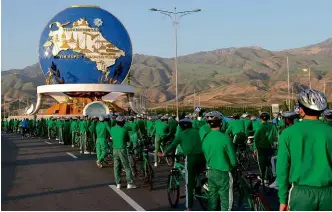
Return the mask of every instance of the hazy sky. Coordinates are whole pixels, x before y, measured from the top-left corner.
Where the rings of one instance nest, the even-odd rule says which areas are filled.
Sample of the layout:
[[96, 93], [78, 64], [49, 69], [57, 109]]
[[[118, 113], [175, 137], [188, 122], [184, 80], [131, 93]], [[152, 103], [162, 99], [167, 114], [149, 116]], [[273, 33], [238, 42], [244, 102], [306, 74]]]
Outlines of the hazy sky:
[[253, 46], [259, 46], [271, 50], [278, 50], [288, 48], [300, 47], [322, 41], [332, 36], [332, 0], [193, 0], [2, 0], [2, 41], [2, 64], [1, 71], [13, 68], [23, 68], [38, 61], [37, 50], [41, 32], [50, 19], [60, 11], [72, 5], [79, 4], [92, 4], [97, 5], [109, 11], [119, 18], [127, 29], [131, 37], [134, 53], [138, 53], [171, 58], [174, 54], [174, 35], [171, 20], [167, 17], [155, 12], [151, 12], [147, 9], [153, 7], [160, 9], [171, 10], [176, 6], [180, 10], [202, 9], [202, 11], [185, 17], [181, 20], [178, 36], [179, 55], [228, 47]]

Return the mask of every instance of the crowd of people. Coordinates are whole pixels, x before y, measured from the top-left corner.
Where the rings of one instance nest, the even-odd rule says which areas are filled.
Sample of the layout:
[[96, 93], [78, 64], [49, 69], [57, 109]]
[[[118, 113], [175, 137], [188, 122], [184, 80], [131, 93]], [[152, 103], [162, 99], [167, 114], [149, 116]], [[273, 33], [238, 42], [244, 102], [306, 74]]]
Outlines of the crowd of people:
[[[2, 120], [1, 125], [4, 132], [9, 133], [22, 133], [22, 137], [31, 136], [58, 140], [60, 144], [75, 146], [79, 147], [82, 154], [97, 154], [96, 166], [102, 168], [109, 163], [108, 158], [112, 158], [114, 165], [114, 174], [117, 188], [121, 189], [121, 169], [125, 170], [128, 189], [134, 188], [132, 162], [128, 156], [132, 153], [139, 154], [139, 146], [145, 146], [154, 147], [154, 167], [158, 167], [158, 157], [163, 157], [170, 154], [183, 154], [185, 158], [186, 184], [186, 209], [191, 211], [193, 204], [193, 190], [195, 186], [195, 177], [204, 169], [208, 169], [209, 210], [216, 210], [218, 201], [221, 200], [221, 210], [232, 210], [232, 185], [233, 179], [232, 172], [237, 166], [237, 159], [236, 152], [252, 140], [251, 150], [257, 157], [260, 174], [260, 178], [264, 185], [277, 189], [280, 202], [280, 210], [332, 210], [332, 146], [332, 110], [328, 110], [326, 97], [319, 91], [308, 89], [298, 94], [299, 112], [286, 111], [282, 113], [272, 121], [269, 113], [264, 112], [257, 115], [245, 113], [241, 116], [235, 113], [228, 122], [218, 111], [206, 112], [200, 111], [189, 116], [182, 117], [177, 121], [176, 116], [162, 115], [150, 116], [146, 114], [131, 116], [123, 116], [114, 113], [99, 117], [54, 118], [35, 120]], [[267, 177], [267, 169], [272, 166], [273, 179]], [[163, 143], [167, 143], [167, 147], [162, 153], [160, 148]]]

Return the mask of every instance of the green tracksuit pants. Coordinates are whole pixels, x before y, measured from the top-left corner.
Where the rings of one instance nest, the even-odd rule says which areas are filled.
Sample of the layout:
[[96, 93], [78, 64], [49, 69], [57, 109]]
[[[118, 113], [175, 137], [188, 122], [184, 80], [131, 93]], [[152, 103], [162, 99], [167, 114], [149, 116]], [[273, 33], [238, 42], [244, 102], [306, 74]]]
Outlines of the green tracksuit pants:
[[193, 203], [193, 196], [194, 188], [196, 188], [196, 184], [195, 179], [203, 170], [205, 167], [205, 158], [203, 154], [192, 154], [194, 155], [190, 155], [186, 156], [185, 161], [185, 171], [186, 191], [186, 208], [192, 209]]
[[48, 138], [51, 139], [52, 133], [52, 128], [50, 127], [48, 127]]
[[87, 132], [85, 131], [81, 131], [80, 134], [80, 146], [81, 152], [85, 152], [86, 150], [87, 136]]
[[71, 142], [72, 146], [77, 144], [77, 139], [76, 141], [77, 135], [75, 131], [72, 131], [71, 134], [72, 134], [71, 138]]
[[293, 185], [289, 192], [289, 198], [288, 202], [289, 210], [292, 211], [332, 211], [332, 186], [328, 187], [321, 187], [301, 186]]
[[233, 201], [233, 178], [231, 172], [224, 171], [220, 171], [215, 169], [209, 169], [208, 172], [208, 185], [209, 191], [208, 206], [208, 210], [211, 211], [216, 211], [219, 199], [221, 202], [221, 211], [225, 211], [230, 210], [232, 209]]
[[[273, 155], [273, 149], [269, 148], [265, 148], [263, 149], [257, 148], [258, 158], [258, 162], [260, 173], [262, 177], [262, 180], [272, 180], [273, 179], [268, 179], [268, 170], [270, 166], [271, 168], [271, 158]], [[262, 182], [264, 185], [264, 181]]]
[[105, 159], [106, 155], [106, 145], [107, 147], [106, 142], [107, 142], [105, 138], [97, 138], [96, 142], [96, 146], [97, 160], [102, 164]]
[[114, 170], [114, 173], [116, 184], [121, 184], [121, 168], [122, 166], [125, 170], [126, 174], [126, 178], [127, 184], [132, 184], [133, 182], [133, 178], [130, 166], [128, 160], [128, 158], [127, 149], [113, 149]]
[[158, 160], [158, 153], [160, 150], [160, 146], [161, 140], [159, 136], [156, 136], [155, 139], [155, 151], [154, 158], [154, 162], [157, 162]]
[[63, 134], [63, 141], [65, 145], [66, 145], [70, 144], [71, 136], [69, 132], [70, 131], [65, 131], [64, 129]]
[[63, 128], [59, 127], [61, 128], [58, 128], [58, 134], [59, 142], [64, 142], [63, 132]]

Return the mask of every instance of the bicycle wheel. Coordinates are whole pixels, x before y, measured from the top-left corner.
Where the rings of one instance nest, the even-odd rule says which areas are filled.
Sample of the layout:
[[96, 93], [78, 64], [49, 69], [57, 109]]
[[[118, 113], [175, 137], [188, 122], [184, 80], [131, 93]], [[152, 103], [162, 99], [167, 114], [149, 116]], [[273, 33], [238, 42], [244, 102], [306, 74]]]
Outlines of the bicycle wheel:
[[146, 174], [146, 181], [149, 186], [149, 188], [150, 192], [153, 188], [153, 172], [152, 167], [147, 161], [145, 165], [146, 167], [145, 166]]
[[172, 208], [176, 208], [178, 204], [180, 196], [180, 187], [177, 182], [178, 182], [179, 179], [178, 174], [177, 172], [170, 172], [168, 176], [168, 184], [167, 194], [169, 203]]
[[235, 182], [233, 186], [233, 201], [232, 210], [239, 211], [243, 211], [243, 204], [244, 193], [243, 188], [239, 182]]
[[195, 192], [199, 197], [196, 196], [203, 211], [207, 211], [208, 209], [208, 179], [206, 177], [201, 180], [201, 186], [200, 184], [198, 188], [197, 186]]
[[262, 196], [258, 194], [259, 195], [255, 195], [253, 199], [254, 206], [254, 210], [257, 211], [269, 211], [271, 210], [269, 205]]
[[165, 159], [168, 166], [169, 167], [173, 167], [174, 163], [174, 160], [172, 156], [167, 156]]
[[244, 170], [248, 170], [250, 167], [250, 156], [247, 150], [244, 150], [244, 151], [240, 153], [241, 157], [240, 155], [241, 165]]

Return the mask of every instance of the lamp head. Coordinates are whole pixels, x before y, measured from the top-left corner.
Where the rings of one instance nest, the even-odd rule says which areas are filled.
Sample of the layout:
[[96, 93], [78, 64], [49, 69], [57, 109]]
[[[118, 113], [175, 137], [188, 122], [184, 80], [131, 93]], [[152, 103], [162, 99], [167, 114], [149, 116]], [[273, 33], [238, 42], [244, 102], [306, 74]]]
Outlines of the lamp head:
[[200, 12], [202, 10], [200, 9], [194, 9], [196, 10], [192, 10], [192, 12]]
[[157, 11], [157, 9], [155, 8], [151, 8], [148, 10], [153, 11]]

